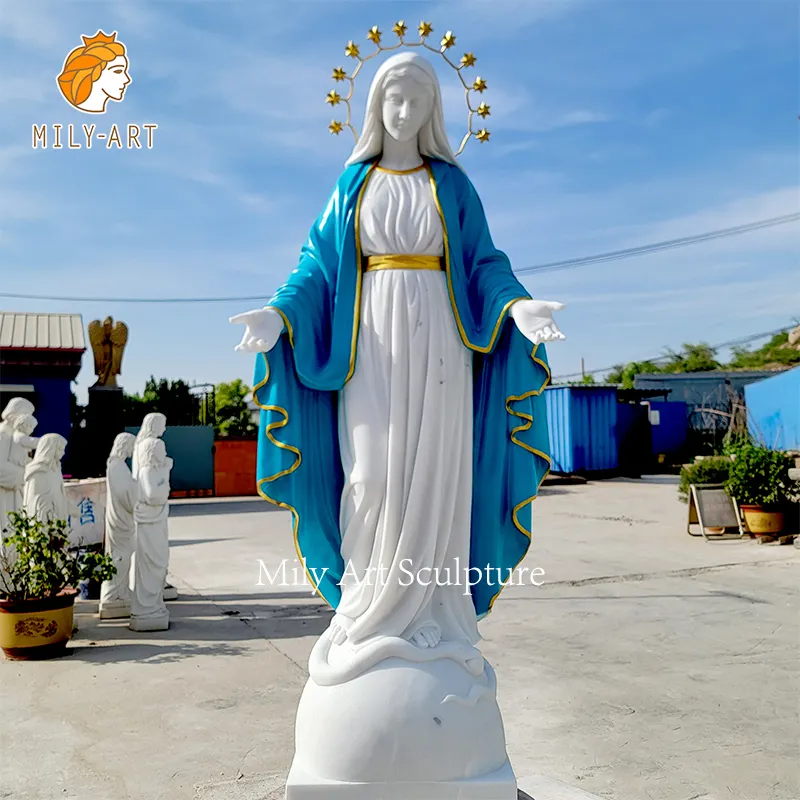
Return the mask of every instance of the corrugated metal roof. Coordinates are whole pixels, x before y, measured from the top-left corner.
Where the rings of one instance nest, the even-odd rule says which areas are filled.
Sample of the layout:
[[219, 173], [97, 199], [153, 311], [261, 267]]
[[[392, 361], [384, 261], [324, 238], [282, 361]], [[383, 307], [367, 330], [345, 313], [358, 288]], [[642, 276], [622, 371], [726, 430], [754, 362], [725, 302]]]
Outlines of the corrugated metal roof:
[[86, 349], [82, 317], [76, 314], [43, 314], [4, 312], [0, 311], [0, 348], [9, 349], [82, 350]]

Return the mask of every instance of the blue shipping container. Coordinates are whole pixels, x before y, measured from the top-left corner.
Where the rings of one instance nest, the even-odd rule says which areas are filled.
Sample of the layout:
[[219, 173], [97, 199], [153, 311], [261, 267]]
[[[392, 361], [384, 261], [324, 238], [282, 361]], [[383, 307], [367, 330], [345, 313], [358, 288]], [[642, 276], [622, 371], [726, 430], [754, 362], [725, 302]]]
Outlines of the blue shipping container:
[[547, 388], [545, 393], [552, 459], [552, 471], [563, 474], [602, 472], [618, 469], [617, 412], [617, 392], [615, 387], [568, 386]]
[[748, 420], [748, 426], [752, 436], [758, 441], [770, 447], [785, 450], [800, 450], [800, 366], [744, 387]]

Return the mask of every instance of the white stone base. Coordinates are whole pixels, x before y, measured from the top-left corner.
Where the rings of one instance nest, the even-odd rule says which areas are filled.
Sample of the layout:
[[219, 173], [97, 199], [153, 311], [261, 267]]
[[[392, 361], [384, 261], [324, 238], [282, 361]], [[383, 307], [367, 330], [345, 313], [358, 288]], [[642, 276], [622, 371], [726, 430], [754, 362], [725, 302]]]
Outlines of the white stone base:
[[99, 619], [118, 619], [130, 617], [131, 613], [131, 601], [117, 600], [106, 602], [101, 601], [99, 607]]
[[518, 800], [517, 784], [511, 765], [507, 762], [501, 769], [489, 775], [466, 780], [435, 782], [399, 782], [391, 784], [369, 783], [347, 783], [317, 779], [305, 773], [300, 766], [293, 764], [287, 780], [285, 800]]
[[166, 631], [169, 627], [169, 613], [166, 612], [157, 616], [138, 617], [132, 616], [129, 626], [130, 630], [139, 632]]

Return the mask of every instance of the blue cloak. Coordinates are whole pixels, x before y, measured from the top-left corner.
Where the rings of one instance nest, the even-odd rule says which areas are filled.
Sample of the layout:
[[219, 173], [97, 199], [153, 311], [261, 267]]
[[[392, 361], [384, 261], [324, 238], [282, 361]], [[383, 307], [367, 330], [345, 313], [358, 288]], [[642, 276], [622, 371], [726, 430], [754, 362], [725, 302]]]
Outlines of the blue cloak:
[[[253, 397], [261, 409], [258, 455], [258, 491], [266, 500], [292, 512], [295, 545], [309, 578], [325, 601], [335, 609], [342, 595], [339, 584], [345, 568], [340, 552], [339, 508], [344, 479], [339, 449], [337, 413], [338, 393], [355, 371], [362, 279], [359, 221], [360, 202], [368, 177], [378, 160], [351, 165], [342, 173], [326, 207], [312, 227], [297, 266], [269, 303], [285, 318], [286, 330], [273, 350], [257, 357]], [[477, 616], [484, 616], [527, 551], [531, 540], [532, 503], [550, 466], [549, 444], [543, 391], [550, 377], [544, 346], [532, 348], [506, 314], [514, 300], [531, 297], [513, 273], [507, 256], [494, 247], [478, 193], [461, 168], [432, 158], [425, 163], [443, 224], [447, 279], [452, 308], [463, 344], [473, 351], [474, 431], [474, 459], [470, 567], [480, 570], [481, 579], [471, 589]]]

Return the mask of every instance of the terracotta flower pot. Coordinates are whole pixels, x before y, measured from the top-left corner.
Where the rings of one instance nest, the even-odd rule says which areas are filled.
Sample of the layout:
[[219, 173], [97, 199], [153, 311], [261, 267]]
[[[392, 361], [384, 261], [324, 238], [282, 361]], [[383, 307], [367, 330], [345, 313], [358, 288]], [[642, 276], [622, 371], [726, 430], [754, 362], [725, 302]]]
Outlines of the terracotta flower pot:
[[746, 505], [741, 505], [740, 507], [748, 530], [755, 535], [773, 535], [779, 533], [783, 530], [784, 522], [784, 513], [775, 511], [767, 511], [762, 506]]
[[5, 599], [0, 601], [0, 647], [8, 659], [17, 660], [35, 660], [53, 658], [64, 655], [67, 643], [71, 637], [73, 628], [74, 602], [78, 592], [69, 588], [54, 597], [21, 601]]

